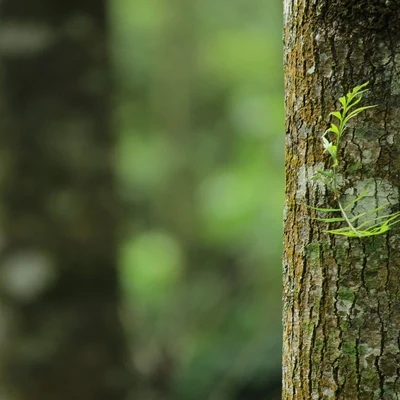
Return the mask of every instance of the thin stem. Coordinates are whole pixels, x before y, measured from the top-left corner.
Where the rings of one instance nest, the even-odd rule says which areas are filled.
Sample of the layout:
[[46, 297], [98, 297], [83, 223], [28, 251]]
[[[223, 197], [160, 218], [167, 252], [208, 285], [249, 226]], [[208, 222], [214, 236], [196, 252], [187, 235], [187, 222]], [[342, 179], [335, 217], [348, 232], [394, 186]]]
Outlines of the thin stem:
[[337, 179], [336, 166], [333, 166], [333, 182], [333, 186], [334, 198], [336, 199], [338, 198], [338, 194]]
[[344, 210], [342, 206], [340, 201], [338, 199], [338, 204], [341, 211], [341, 213], [343, 217], [347, 223], [350, 229], [359, 237], [361, 236], [357, 230], [352, 224]]

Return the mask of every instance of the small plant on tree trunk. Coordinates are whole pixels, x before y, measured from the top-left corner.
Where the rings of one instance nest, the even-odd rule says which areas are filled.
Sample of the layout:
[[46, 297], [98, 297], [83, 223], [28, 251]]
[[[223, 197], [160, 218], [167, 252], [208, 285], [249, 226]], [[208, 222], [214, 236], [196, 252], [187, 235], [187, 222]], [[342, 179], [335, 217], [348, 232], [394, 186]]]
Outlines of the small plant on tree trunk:
[[313, 210], [324, 213], [340, 213], [337, 217], [316, 218], [314, 219], [329, 224], [343, 222], [345, 226], [334, 229], [325, 230], [329, 233], [349, 237], [364, 237], [378, 235], [385, 233], [395, 224], [400, 223], [400, 212], [389, 214], [379, 216], [380, 211], [387, 207], [389, 203], [384, 204], [372, 209], [353, 215], [349, 212], [370, 192], [369, 188], [363, 191], [358, 197], [344, 205], [342, 199], [338, 182], [338, 170], [340, 167], [340, 159], [338, 153], [343, 136], [348, 126], [348, 122], [364, 110], [375, 107], [375, 105], [359, 107], [355, 107], [362, 99], [363, 95], [367, 90], [368, 82], [355, 87], [344, 96], [339, 99], [342, 108], [329, 114], [337, 119], [337, 123], [332, 122], [330, 128], [327, 129], [322, 136], [324, 152], [329, 154], [331, 161], [331, 169], [325, 170], [318, 169], [312, 180], [319, 181], [326, 185], [333, 194], [334, 199], [337, 203], [337, 208], [323, 208], [309, 207]]

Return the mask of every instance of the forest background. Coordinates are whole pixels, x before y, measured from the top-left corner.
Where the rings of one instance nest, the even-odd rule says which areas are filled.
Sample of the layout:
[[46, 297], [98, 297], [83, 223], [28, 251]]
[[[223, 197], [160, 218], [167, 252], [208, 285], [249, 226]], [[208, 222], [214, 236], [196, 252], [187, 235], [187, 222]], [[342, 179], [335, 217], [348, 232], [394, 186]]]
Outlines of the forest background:
[[283, 123], [282, 22], [281, 1], [277, 0], [169, 0], [114, 0], [111, 4], [112, 50], [118, 88], [116, 118], [120, 134], [117, 164], [122, 195], [131, 208], [129, 232], [121, 249], [121, 280], [125, 295], [127, 322], [133, 333], [133, 351], [135, 366], [150, 379], [142, 399], [153, 397], [155, 374], [168, 374], [162, 378], [171, 394], [164, 398], [195, 400], [272, 399], [279, 396], [281, 348], [281, 249], [284, 182], [283, 169], [284, 132]]
[[[81, 96], [88, 91], [109, 96], [100, 84], [101, 73], [89, 63], [101, 58], [101, 42], [89, 28], [83, 30], [92, 16], [103, 15], [96, 2], [73, 3], [85, 13], [68, 24], [61, 11], [73, 9], [72, 3], [43, 1], [42, 7], [8, 1], [1, 5], [4, 13], [0, 44], [3, 97], [2, 104], [0, 205], [1, 227], [5, 227], [0, 260], [0, 307], [1, 329], [0, 392], [5, 384], [30, 399], [54, 398], [52, 390], [68, 399], [68, 390], [79, 392], [77, 381], [90, 380], [75, 363], [86, 366], [108, 361], [107, 344], [118, 347], [120, 340], [108, 341], [108, 333], [119, 328], [115, 318], [107, 319], [116, 297], [113, 286], [114, 271], [113, 238], [118, 236], [118, 265], [121, 299], [119, 314], [129, 346], [122, 346], [132, 370], [133, 398], [143, 400], [279, 400], [281, 384], [281, 268], [284, 185], [284, 134], [281, 0], [108, 0], [108, 26], [107, 35], [112, 67], [112, 105], [113, 129], [117, 137], [114, 165], [117, 175], [117, 195], [97, 183], [110, 166], [95, 155], [108, 154], [107, 129], [102, 130], [102, 96]], [[38, 246], [55, 256], [50, 261], [29, 250]], [[46, 21], [44, 25], [32, 25], [30, 18]], [[115, 210], [119, 220], [114, 226], [111, 216]], [[98, 381], [88, 391], [94, 398]], [[46, 36], [50, 32], [64, 32], [62, 36]], [[79, 83], [74, 74], [88, 78]], [[67, 116], [79, 116], [77, 124]], [[55, 22], [52, 12], [65, 24]], [[115, 197], [119, 202], [106, 203]]]
[[112, 43], [115, 71], [118, 82], [118, 109], [116, 115], [120, 131], [118, 167], [122, 194], [131, 207], [130, 233], [121, 249], [122, 282], [127, 303], [135, 317], [130, 321], [134, 326], [134, 357], [137, 368], [150, 376], [166, 362], [171, 386], [171, 399], [203, 399], [216, 400], [277, 398], [280, 384], [281, 328], [281, 247], [284, 182], [283, 169], [284, 132], [283, 123], [282, 28], [281, 1], [277, 0], [191, 0], [114, 0], [111, 7], [113, 36]]

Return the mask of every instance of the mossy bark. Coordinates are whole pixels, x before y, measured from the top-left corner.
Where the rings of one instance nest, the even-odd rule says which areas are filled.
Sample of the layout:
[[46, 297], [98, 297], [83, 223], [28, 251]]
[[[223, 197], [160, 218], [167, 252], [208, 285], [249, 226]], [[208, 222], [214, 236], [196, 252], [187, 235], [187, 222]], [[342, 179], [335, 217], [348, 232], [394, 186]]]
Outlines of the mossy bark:
[[[351, 400], [400, 399], [400, 352], [399, 343], [400, 321], [400, 236], [398, 227], [383, 236], [359, 239], [349, 239], [325, 233], [326, 225], [312, 219], [313, 213], [306, 205], [320, 207], [335, 206], [334, 199], [324, 186], [310, 181], [315, 169], [327, 166], [329, 157], [323, 154], [321, 135], [328, 128], [329, 112], [339, 107], [337, 99], [353, 87], [368, 81], [370, 90], [364, 97], [363, 104], [377, 104], [376, 108], [359, 115], [343, 138], [339, 154], [341, 161], [342, 193], [358, 194], [367, 186], [374, 188], [366, 200], [371, 204], [379, 204], [386, 198], [393, 205], [399, 199], [400, 147], [400, 17], [398, 2], [381, 0], [350, 1], [346, 0], [284, 0], [285, 22], [286, 152], [286, 180], [284, 267], [284, 338], [283, 361], [283, 400], [324, 399]], [[392, 206], [395, 212], [399, 206]]]
[[110, 125], [110, 81], [108, 61], [105, 1], [3, 0], [1, 4], [0, 49], [0, 112], [0, 222], [1, 230], [0, 253], [0, 398], [10, 400], [69, 400], [74, 399], [97, 400], [124, 400], [129, 382], [126, 359], [127, 352], [118, 315], [118, 286], [116, 262], [118, 213], [120, 209], [116, 194], [112, 168], [114, 139]]

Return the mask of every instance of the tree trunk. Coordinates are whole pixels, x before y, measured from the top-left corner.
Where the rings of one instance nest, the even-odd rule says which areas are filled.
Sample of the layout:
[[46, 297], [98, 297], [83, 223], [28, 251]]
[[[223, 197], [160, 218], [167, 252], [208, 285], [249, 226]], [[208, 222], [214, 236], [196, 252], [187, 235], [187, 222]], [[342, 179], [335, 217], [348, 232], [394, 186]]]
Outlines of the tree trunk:
[[400, 16], [398, 2], [381, 0], [352, 1], [284, 0], [285, 10], [286, 168], [285, 240], [284, 249], [284, 315], [283, 400], [324, 399], [400, 399], [400, 353], [399, 344], [400, 322], [400, 236], [398, 227], [383, 235], [366, 238], [347, 238], [325, 233], [326, 224], [310, 219], [315, 213], [306, 206], [326, 207], [335, 205], [330, 192], [322, 185], [309, 180], [317, 169], [327, 165], [328, 157], [323, 152], [321, 136], [328, 126], [330, 112], [340, 107], [336, 100], [354, 86], [370, 81], [369, 91], [364, 97], [362, 105], [377, 104], [374, 108], [358, 116], [343, 138], [339, 153], [342, 161], [339, 172], [344, 183], [344, 202], [353, 188], [356, 195], [369, 185], [373, 191], [365, 200], [375, 205], [387, 200], [397, 204], [399, 195], [400, 151]]
[[0, 77], [1, 83], [0, 106], [0, 152], [1, 168], [0, 191], [0, 218], [2, 235], [0, 249], [0, 399], [25, 400], [99, 400], [124, 399], [127, 392], [126, 349], [118, 316], [118, 300], [116, 260], [117, 199], [114, 186], [112, 150], [114, 139], [110, 127], [110, 84], [106, 43], [106, 1], [82, 0], [38, 0], [3, 0], [0, 5], [1, 16], [0, 35]]

